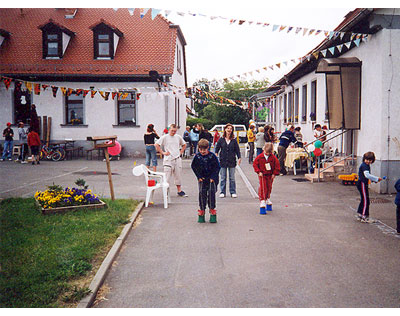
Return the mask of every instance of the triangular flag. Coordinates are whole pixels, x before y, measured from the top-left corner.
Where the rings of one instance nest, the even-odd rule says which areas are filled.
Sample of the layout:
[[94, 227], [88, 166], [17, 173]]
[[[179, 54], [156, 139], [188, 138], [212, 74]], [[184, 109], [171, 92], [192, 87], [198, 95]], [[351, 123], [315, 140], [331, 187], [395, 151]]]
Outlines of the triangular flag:
[[52, 91], [53, 95], [53, 97], [56, 97], [57, 95], [58, 87], [56, 86], [51, 86]]
[[249, 73], [252, 77], [253, 73], [252, 70], [251, 72], [250, 70]]
[[186, 14], [183, 12], [177, 12], [178, 15], [183, 16]]
[[295, 63], [296, 63], [296, 60], [295, 59], [291, 59], [292, 62]]
[[303, 36], [307, 33], [308, 29], [309, 28], [304, 28], [303, 31]]
[[98, 92], [95, 90], [91, 90], [91, 98], [94, 98], [94, 95]]
[[246, 21], [244, 20], [239, 20], [238, 24], [241, 25]]
[[230, 22], [230, 24], [232, 24], [236, 22], [236, 19], [231, 19]]
[[286, 61], [282, 62], [286, 65], [284, 66], [287, 66], [288, 62]]
[[36, 95], [40, 95], [40, 84], [36, 83], [34, 85], [34, 92]]
[[74, 90], [75, 89], [69, 88], [68, 88], [67, 92], [67, 96], [70, 96]]
[[263, 27], [269, 26], [269, 23], [265, 23], [264, 22]]
[[135, 8], [128, 8], [128, 11], [131, 16], [133, 16]]
[[143, 18], [146, 14], [148, 12], [149, 8], [141, 8], [139, 9], [140, 11], [140, 18]]
[[250, 26], [253, 22], [254, 21], [252, 21], [247, 22], [249, 23]]
[[342, 40], [345, 34], [345, 32], [341, 32], [340, 36], [341, 40]]
[[276, 65], [279, 69], [280, 67], [280, 63], [277, 63]]
[[356, 35], [357, 34], [353, 33], [352, 34], [350, 38], [351, 42], [353, 40]]
[[168, 16], [171, 12], [171, 10], [165, 10], [164, 13], [167, 18]]
[[49, 86], [49, 85], [44, 84], [40, 85], [42, 86], [44, 92]]
[[328, 49], [333, 56], [334, 54], [335, 47], [332, 47], [328, 48]]
[[21, 89], [22, 82], [18, 81], [15, 81], [15, 85], [14, 83], [15, 87], [16, 92], [17, 91], [20, 91]]
[[326, 57], [327, 49], [325, 49], [321, 51], [321, 54], [324, 56], [322, 57]]
[[343, 44], [348, 48], [349, 49], [350, 49], [351, 43], [352, 42], [347, 42]]
[[287, 33], [288, 33], [294, 28], [290, 26], [289, 26], [288, 29]]
[[315, 30], [316, 29], [312, 29], [310, 30], [308, 35], [311, 35]]
[[339, 44], [341, 45], [336, 46], [339, 52], [340, 53], [341, 53], [343, 46], [343, 44]]
[[83, 90], [83, 97], [87, 97], [86, 96], [89, 92], [91, 90]]
[[10, 85], [12, 80], [11, 78], [7, 78], [3, 77], [3, 81], [7, 90], [8, 90], [8, 89]]
[[158, 15], [161, 10], [159, 9], [151, 9], [151, 16], [153, 21], [154, 19], [157, 15]]
[[83, 90], [84, 89], [76, 89], [75, 92], [78, 97], [80, 94], [82, 94]]
[[272, 65], [268, 67], [271, 68], [269, 69], [273, 70], [273, 65]]
[[317, 30], [315, 34], [316, 35], [320, 34], [322, 31], [321, 30]]
[[361, 39], [357, 39], [353, 42], [355, 43], [357, 47], [359, 47]]
[[328, 31], [324, 31], [324, 34], [327, 38], [329, 33]]
[[268, 69], [267, 67], [263, 67], [263, 68], [266, 72]]
[[296, 34], [297, 34], [303, 29], [301, 27], [297, 27], [295, 33]]
[[285, 29], [287, 27], [285, 26], [280, 26], [279, 31], [279, 32]]
[[256, 25], [261, 25], [263, 23], [261, 22], [257, 22]]
[[61, 90], [64, 96], [66, 95], [66, 90], [68, 90], [64, 87], [60, 87]]
[[330, 33], [329, 31], [329, 39], [331, 39], [333, 37], [334, 33], [332, 30]]
[[272, 31], [276, 31], [279, 27], [279, 25], [273, 25], [272, 30]]
[[25, 83], [26, 88], [30, 93], [32, 90], [32, 83], [30, 82], [25, 81], [24, 83]]
[[314, 55], [313, 56], [317, 59], [318, 59], [319, 53], [320, 52], [316, 52], [312, 54]]
[[260, 73], [260, 70], [258, 69], [255, 71], [258, 73]]
[[311, 55], [308, 55], [307, 58], [308, 61], [312, 60], [311, 59]]
[[118, 92], [112, 92], [112, 98], [114, 101], [115, 97], [116, 96], [118, 95]]
[[219, 17], [215, 16], [210, 16], [210, 19], [213, 20]]

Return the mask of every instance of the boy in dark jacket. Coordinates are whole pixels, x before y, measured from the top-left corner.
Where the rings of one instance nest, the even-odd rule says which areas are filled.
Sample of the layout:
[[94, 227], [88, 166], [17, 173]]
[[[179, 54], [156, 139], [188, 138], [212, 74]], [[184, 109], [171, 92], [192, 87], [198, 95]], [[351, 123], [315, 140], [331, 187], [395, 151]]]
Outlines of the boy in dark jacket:
[[210, 213], [210, 223], [217, 223], [216, 214], [216, 201], [215, 196], [219, 179], [220, 164], [215, 154], [209, 151], [209, 142], [205, 139], [201, 139], [198, 143], [198, 149], [199, 151], [195, 156], [192, 161], [191, 167], [198, 180], [199, 192], [199, 204], [200, 208], [198, 211], [198, 223], [205, 223], [205, 212], [206, 204], [208, 204]]
[[294, 134], [294, 130], [295, 130], [294, 126], [290, 126], [289, 129], [282, 133], [279, 139], [280, 141], [278, 147], [278, 154], [280, 166], [280, 172], [282, 175], [286, 175], [287, 173], [285, 166], [286, 152], [287, 149], [291, 142], [292, 143], [296, 143], [297, 141]]
[[373, 152], [368, 152], [363, 155], [363, 161], [359, 168], [358, 176], [357, 189], [359, 190], [361, 198], [357, 213], [357, 219], [365, 223], [371, 223], [375, 221], [369, 218], [369, 207], [370, 203], [368, 185], [370, 180], [373, 182], [381, 182], [382, 178], [375, 176], [370, 173], [370, 166], [375, 160], [375, 156]]
[[4, 161], [8, 156], [8, 160], [12, 161], [13, 143], [13, 139], [14, 133], [12, 128], [11, 127], [12, 124], [9, 122], [7, 123], [7, 127], [3, 132], [3, 136], [5, 139], [3, 153], [1, 158], [0, 161]]
[[398, 179], [395, 185], [395, 190], [396, 188], [397, 194], [395, 200], [395, 204], [397, 205], [396, 212], [397, 231], [398, 234], [400, 234], [400, 179]]
[[273, 143], [266, 143], [263, 149], [263, 153], [257, 156], [253, 163], [254, 171], [258, 174], [259, 180], [259, 187], [258, 192], [260, 203], [260, 209], [265, 208], [267, 204], [272, 206], [272, 202], [270, 201], [270, 197], [272, 189], [272, 184], [274, 179], [276, 175], [279, 175], [280, 169], [280, 165], [278, 160], [273, 153]]

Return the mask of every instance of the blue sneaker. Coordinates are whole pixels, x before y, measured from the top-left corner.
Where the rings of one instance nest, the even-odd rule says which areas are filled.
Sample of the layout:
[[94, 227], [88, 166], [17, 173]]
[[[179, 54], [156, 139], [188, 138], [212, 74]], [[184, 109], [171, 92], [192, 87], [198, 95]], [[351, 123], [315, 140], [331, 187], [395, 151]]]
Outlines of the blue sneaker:
[[185, 195], [187, 194], [183, 191], [181, 191], [177, 193], [178, 196], [182, 197], [186, 197], [189, 195]]

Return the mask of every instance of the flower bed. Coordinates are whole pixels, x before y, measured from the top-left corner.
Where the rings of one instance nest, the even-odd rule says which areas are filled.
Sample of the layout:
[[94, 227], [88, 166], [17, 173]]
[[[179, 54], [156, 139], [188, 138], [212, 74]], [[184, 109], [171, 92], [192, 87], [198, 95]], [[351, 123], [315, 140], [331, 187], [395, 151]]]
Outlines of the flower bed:
[[99, 199], [97, 195], [93, 193], [90, 189], [84, 189], [70, 188], [68, 187], [63, 190], [59, 190], [49, 189], [42, 192], [38, 190], [35, 194], [35, 199], [43, 214], [64, 212], [67, 211], [82, 208], [95, 208], [104, 207], [107, 205]]

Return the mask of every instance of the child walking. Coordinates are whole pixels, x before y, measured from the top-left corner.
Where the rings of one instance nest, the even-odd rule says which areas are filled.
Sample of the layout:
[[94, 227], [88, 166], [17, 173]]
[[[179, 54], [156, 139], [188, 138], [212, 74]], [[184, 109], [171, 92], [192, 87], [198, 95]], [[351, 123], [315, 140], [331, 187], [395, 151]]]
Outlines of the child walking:
[[253, 163], [253, 167], [259, 178], [259, 187], [258, 192], [260, 203], [260, 208], [265, 208], [267, 204], [272, 205], [270, 198], [272, 187], [273, 182], [276, 175], [279, 175], [280, 171], [280, 166], [279, 161], [273, 153], [273, 143], [266, 143], [263, 148], [263, 153], [257, 156]]
[[39, 157], [39, 149], [41, 144], [39, 135], [38, 134], [34, 129], [30, 128], [29, 131], [27, 138], [28, 146], [30, 147], [32, 156], [32, 165], [36, 164], [35, 163], [36, 160], [37, 164], [40, 164]]
[[363, 155], [363, 161], [359, 168], [358, 177], [357, 188], [360, 193], [361, 199], [358, 209], [357, 214], [357, 219], [364, 223], [371, 223], [375, 221], [369, 218], [369, 207], [370, 203], [368, 185], [369, 179], [373, 182], [381, 182], [382, 178], [375, 176], [370, 173], [370, 166], [375, 160], [375, 156], [373, 152], [368, 152]]
[[201, 139], [198, 143], [198, 148], [199, 152], [195, 155], [190, 166], [198, 179], [199, 195], [198, 223], [205, 223], [205, 211], [207, 204], [209, 205], [210, 219], [210, 223], [217, 223], [216, 210], [216, 201], [215, 196], [219, 180], [220, 165], [218, 159], [215, 154], [209, 151], [209, 142], [205, 139]]

